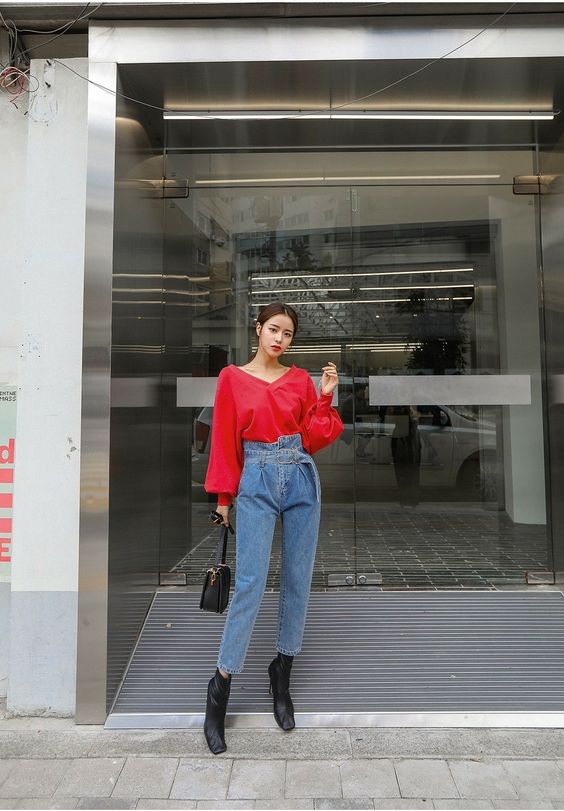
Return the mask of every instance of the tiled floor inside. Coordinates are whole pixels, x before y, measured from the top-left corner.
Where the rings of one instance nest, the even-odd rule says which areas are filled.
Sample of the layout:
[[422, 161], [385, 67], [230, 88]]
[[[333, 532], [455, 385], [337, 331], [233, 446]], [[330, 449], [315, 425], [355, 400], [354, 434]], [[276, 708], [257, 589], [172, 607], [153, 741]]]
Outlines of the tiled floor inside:
[[[495, 589], [507, 584], [525, 584], [526, 571], [544, 571], [547, 567], [547, 539], [545, 526], [516, 524], [504, 513], [469, 503], [422, 503], [415, 507], [403, 507], [398, 504], [358, 505], [353, 507], [324, 503], [312, 587], [317, 590], [330, 587], [327, 576], [337, 574], [378, 573], [382, 576], [381, 585], [362, 587], [383, 589], [460, 588]], [[221, 530], [207, 526], [209, 506], [201, 506], [195, 515], [194, 533], [201, 538], [172, 571], [186, 572], [188, 585], [201, 585], [203, 572], [213, 563]], [[278, 520], [275, 530], [267, 588], [278, 590], [281, 555], [281, 524]], [[229, 534], [227, 561], [235, 574], [234, 536]], [[236, 508], [232, 523], [236, 531]]]

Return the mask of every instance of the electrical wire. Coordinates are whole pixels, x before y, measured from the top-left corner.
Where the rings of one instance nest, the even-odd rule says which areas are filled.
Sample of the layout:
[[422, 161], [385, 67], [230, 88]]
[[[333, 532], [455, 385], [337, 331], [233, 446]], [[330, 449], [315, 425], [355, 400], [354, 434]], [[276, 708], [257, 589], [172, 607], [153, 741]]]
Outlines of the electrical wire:
[[69, 25], [73, 25], [82, 20], [89, 17], [98, 9], [106, 3], [101, 3], [87, 14], [83, 14], [90, 4], [90, 0], [89, 0], [79, 14], [79, 16], [69, 23], [68, 21], [58, 28], [50, 30], [27, 29], [19, 28], [17, 29], [20, 34], [26, 33], [49, 34], [58, 32], [65, 28]]
[[[8, 66], [0, 70], [0, 90], [9, 94], [15, 97], [8, 100], [17, 107], [14, 100], [24, 93], [36, 92], [40, 84], [37, 78], [29, 73], [29, 69], [23, 70], [14, 66]], [[30, 79], [34, 79], [38, 84], [35, 88], [25, 87], [26, 82], [29, 86]]]
[[[63, 30], [50, 39], [20, 51], [16, 54], [16, 58], [21, 57], [26, 54], [43, 47], [53, 42], [68, 32], [77, 22], [90, 16], [105, 4], [102, 2], [94, 8], [87, 14], [83, 14], [84, 9], [80, 12], [79, 16], [65, 25]], [[91, 4], [88, 2], [85, 7], [86, 8]]]
[[[90, 4], [89, 0], [76, 18], [51, 31], [44, 32], [33, 29], [18, 29], [13, 20], [5, 20], [0, 11], [0, 22], [8, 32], [9, 40], [9, 59], [8, 64], [1, 63], [0, 68], [0, 91], [11, 95], [10, 102], [16, 106], [15, 99], [25, 93], [32, 93], [37, 91], [40, 85], [39, 80], [30, 73], [30, 60], [24, 55], [31, 51], [48, 44], [69, 31], [77, 22], [90, 16], [98, 10], [105, 3], [101, 3], [87, 13], [85, 13]], [[50, 33], [61, 32], [51, 39], [26, 49], [18, 51], [18, 34], [25, 33]], [[32, 78], [36, 83], [36, 87], [32, 88], [31, 83]], [[17, 63], [22, 63], [26, 66], [23, 70]]]

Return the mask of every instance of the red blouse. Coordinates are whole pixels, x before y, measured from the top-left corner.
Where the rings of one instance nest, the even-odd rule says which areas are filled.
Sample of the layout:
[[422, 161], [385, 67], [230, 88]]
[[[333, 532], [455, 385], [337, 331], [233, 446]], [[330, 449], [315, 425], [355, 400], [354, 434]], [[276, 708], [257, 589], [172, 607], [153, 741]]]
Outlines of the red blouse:
[[331, 406], [333, 394], [318, 394], [308, 371], [293, 365], [281, 377], [270, 383], [231, 364], [219, 372], [213, 411], [211, 447], [204, 488], [207, 493], [218, 493], [218, 505], [229, 505], [237, 494], [244, 461], [242, 439], [273, 443], [282, 435], [301, 433], [303, 448], [312, 455], [335, 440], [345, 428], [336, 409]]

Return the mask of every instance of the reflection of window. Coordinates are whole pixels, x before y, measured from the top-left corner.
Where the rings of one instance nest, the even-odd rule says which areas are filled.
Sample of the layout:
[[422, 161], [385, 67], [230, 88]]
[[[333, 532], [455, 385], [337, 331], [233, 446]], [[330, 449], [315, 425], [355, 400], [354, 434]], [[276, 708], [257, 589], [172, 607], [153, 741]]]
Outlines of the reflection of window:
[[202, 214], [198, 212], [198, 229], [204, 233], [204, 234], [209, 235], [210, 231], [210, 223], [209, 219]]
[[197, 248], [197, 260], [196, 258], [197, 263], [203, 265], [208, 266], [210, 258], [209, 252], [204, 250], [200, 248]]

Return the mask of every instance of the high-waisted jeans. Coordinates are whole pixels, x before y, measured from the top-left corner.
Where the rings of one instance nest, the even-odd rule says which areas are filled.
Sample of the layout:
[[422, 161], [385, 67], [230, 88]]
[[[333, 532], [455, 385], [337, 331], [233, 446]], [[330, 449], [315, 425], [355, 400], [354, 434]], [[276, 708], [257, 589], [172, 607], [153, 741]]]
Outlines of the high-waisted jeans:
[[281, 565], [277, 641], [277, 650], [288, 655], [296, 655], [301, 649], [319, 531], [321, 490], [319, 474], [311, 455], [304, 450], [300, 433], [281, 436], [273, 443], [243, 440], [244, 461], [236, 504], [236, 535], [235, 586], [227, 614], [216, 666], [229, 673], [241, 673], [266, 585], [276, 518], [281, 515], [282, 528]]

